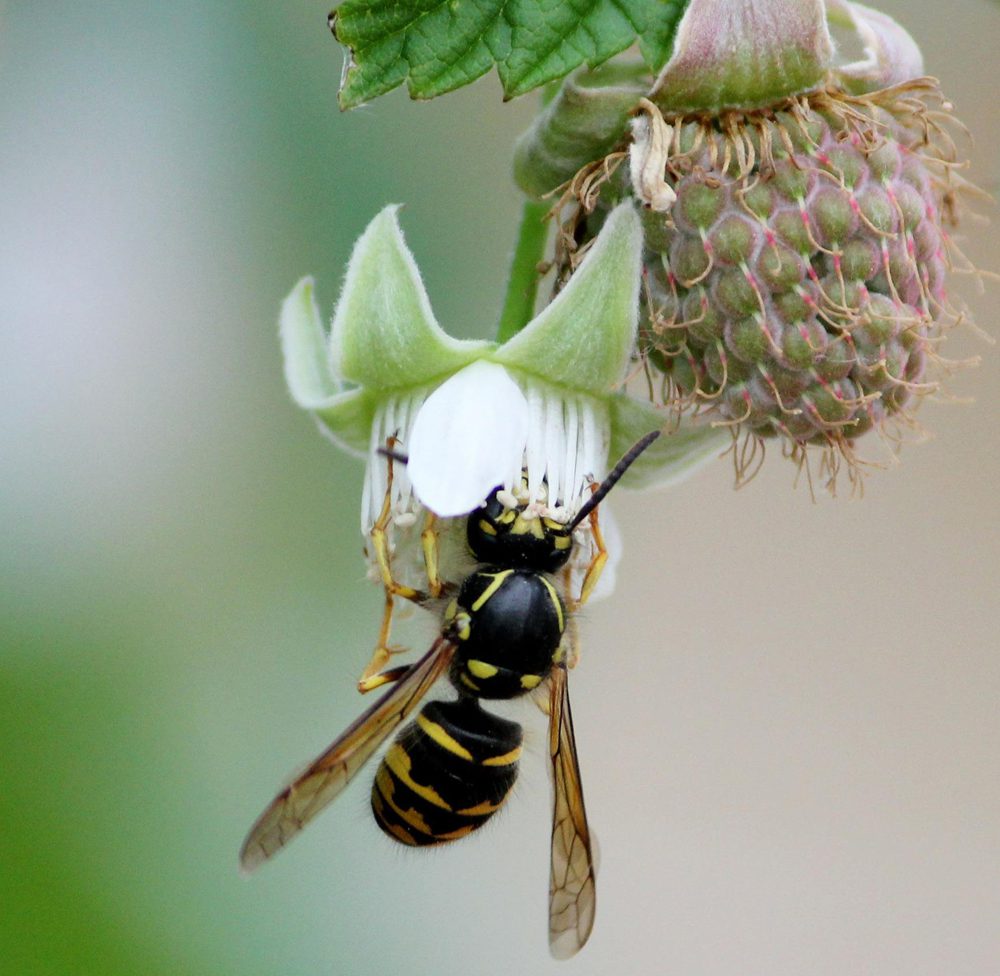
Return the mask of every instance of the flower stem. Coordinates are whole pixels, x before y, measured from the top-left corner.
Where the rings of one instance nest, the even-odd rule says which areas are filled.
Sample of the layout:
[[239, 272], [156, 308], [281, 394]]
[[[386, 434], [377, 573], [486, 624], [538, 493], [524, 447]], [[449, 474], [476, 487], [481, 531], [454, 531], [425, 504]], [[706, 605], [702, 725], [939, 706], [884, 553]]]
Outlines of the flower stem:
[[497, 334], [497, 342], [501, 344], [514, 336], [533, 318], [540, 274], [537, 268], [543, 259], [548, 233], [548, 223], [546, 219], [550, 207], [548, 203], [529, 200], [524, 203], [516, 247], [513, 255], [506, 295]]

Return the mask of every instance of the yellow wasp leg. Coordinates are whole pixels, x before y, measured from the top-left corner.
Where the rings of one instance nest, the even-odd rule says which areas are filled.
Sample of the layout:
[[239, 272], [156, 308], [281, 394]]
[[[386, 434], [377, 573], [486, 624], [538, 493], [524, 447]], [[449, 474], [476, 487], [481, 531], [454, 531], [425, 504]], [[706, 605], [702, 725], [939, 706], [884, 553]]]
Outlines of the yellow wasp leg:
[[390, 634], [394, 600], [392, 592], [387, 589], [383, 614], [378, 643], [358, 682], [358, 690], [362, 693], [366, 693], [396, 679], [390, 676], [399, 669], [394, 668], [383, 672], [392, 655], [403, 652], [407, 648], [393, 648], [388, 643]]
[[391, 656], [407, 649], [390, 647], [389, 640], [395, 596], [399, 596], [420, 605], [440, 596], [444, 588], [439, 572], [438, 534], [436, 528], [437, 517], [429, 512], [421, 536], [421, 542], [426, 573], [428, 578], [429, 592], [425, 593], [399, 583], [392, 577], [386, 531], [388, 520], [388, 495], [382, 511], [371, 533], [372, 541], [386, 596], [378, 644], [359, 681], [359, 691], [364, 693], [396, 680], [406, 671], [407, 667], [398, 667], [383, 671]]
[[[608, 559], [608, 554], [599, 525], [597, 509], [594, 509], [589, 518], [595, 552], [585, 572], [578, 597], [566, 597], [569, 611], [567, 625], [568, 651], [566, 655], [566, 666], [571, 669], [576, 668], [580, 658], [580, 645], [576, 623], [576, 612], [587, 602], [598, 582]], [[569, 593], [570, 572], [566, 570], [566, 592]]]
[[598, 512], [596, 508], [590, 513], [589, 518], [593, 543], [596, 551], [584, 575], [579, 596], [572, 602], [571, 609], [575, 611], [581, 608], [590, 597], [599, 580], [608, 559], [608, 554], [599, 525]]
[[436, 527], [437, 517], [429, 511], [426, 517], [424, 528], [421, 534], [422, 549], [430, 596], [435, 599], [441, 596], [444, 585], [440, 577], [439, 560], [438, 533]]
[[[393, 475], [393, 462], [391, 456], [388, 460], [386, 491], [381, 511], [370, 532], [370, 538], [373, 552], [385, 592], [385, 602], [377, 645], [358, 682], [358, 691], [365, 693], [397, 679], [398, 667], [382, 673], [392, 655], [402, 652], [405, 648], [393, 648], [389, 643], [395, 598], [400, 597], [420, 605], [425, 604], [434, 594], [435, 585], [440, 591], [441, 583], [437, 576], [437, 550], [436, 537], [430, 517], [421, 538], [431, 586], [431, 594], [407, 586], [396, 580], [392, 574], [388, 530], [391, 520], [391, 494]], [[391, 451], [395, 438], [389, 438], [387, 445]], [[429, 559], [433, 561], [433, 577], [431, 572]]]

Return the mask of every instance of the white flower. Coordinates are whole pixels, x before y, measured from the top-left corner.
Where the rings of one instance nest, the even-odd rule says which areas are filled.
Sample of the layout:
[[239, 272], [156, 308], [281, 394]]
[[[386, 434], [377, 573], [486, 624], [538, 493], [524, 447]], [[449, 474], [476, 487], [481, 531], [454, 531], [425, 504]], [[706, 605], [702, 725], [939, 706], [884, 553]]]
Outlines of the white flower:
[[[394, 525], [411, 526], [425, 509], [447, 519], [475, 509], [496, 486], [517, 494], [539, 513], [569, 521], [589, 488], [635, 440], [664, 423], [657, 410], [629, 398], [622, 388], [634, 346], [639, 301], [641, 228], [630, 204], [614, 209], [583, 263], [560, 294], [518, 334], [502, 345], [452, 339], [439, 326], [397, 222], [398, 207], [387, 207], [373, 220], [355, 246], [327, 341], [313, 296], [312, 280], [303, 279], [284, 303], [280, 322], [286, 374], [292, 396], [342, 448], [368, 457], [361, 511], [362, 532], [369, 534], [389, 492]], [[678, 478], [718, 452], [726, 434], [705, 426], [689, 426], [659, 440], [629, 472], [626, 481], [637, 487]], [[408, 457], [408, 465], [394, 464], [391, 491], [388, 487], [388, 459], [378, 452], [389, 444]], [[521, 483], [523, 468], [527, 473], [526, 498]]]

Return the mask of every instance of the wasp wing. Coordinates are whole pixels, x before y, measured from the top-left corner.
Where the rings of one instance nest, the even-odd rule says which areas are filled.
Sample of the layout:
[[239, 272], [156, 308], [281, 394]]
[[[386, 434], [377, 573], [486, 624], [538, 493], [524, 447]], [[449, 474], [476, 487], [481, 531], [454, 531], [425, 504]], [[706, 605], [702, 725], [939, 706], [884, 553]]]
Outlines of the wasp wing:
[[581, 949], [589, 937], [594, 923], [596, 901], [595, 872], [576, 750], [570, 706], [566, 664], [562, 663], [554, 668], [549, 680], [549, 743], [554, 789], [550, 877], [549, 926], [550, 952], [557, 958], [568, 958]]
[[453, 643], [441, 636], [423, 658], [412, 665], [390, 690], [356, 720], [299, 776], [274, 799], [252, 827], [241, 849], [240, 864], [245, 873], [251, 871], [287, 844], [305, 825], [334, 800], [394, 729], [400, 725], [451, 663], [455, 648]]

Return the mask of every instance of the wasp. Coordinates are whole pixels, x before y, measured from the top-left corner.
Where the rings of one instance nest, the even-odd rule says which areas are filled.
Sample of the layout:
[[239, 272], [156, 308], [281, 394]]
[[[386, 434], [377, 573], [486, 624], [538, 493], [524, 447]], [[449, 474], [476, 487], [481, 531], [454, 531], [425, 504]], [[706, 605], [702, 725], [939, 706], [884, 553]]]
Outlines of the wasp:
[[[371, 806], [377, 824], [390, 838], [412, 847], [439, 844], [472, 834], [502, 806], [515, 783], [523, 738], [521, 726], [487, 711], [482, 702], [541, 693], [540, 703], [549, 716], [548, 747], [554, 791], [550, 865], [549, 942], [553, 955], [565, 959], [581, 949], [592, 931], [596, 904], [594, 864], [572, 722], [567, 675], [573, 661], [565, 640], [569, 615], [589, 597], [607, 557], [597, 520], [597, 506], [642, 452], [660, 435], [656, 430], [635, 443], [568, 521], [533, 514], [511, 493], [498, 488], [466, 518], [466, 539], [477, 566], [457, 587], [443, 615], [441, 633], [423, 657], [411, 665], [362, 676], [361, 690], [392, 684], [379, 700], [360, 716], [300, 775], [271, 802], [250, 830], [239, 855], [246, 872], [271, 857], [338, 796], [396, 728], [407, 720], [438, 679], [446, 675], [458, 695], [451, 701], [431, 700], [399, 733], [382, 758], [372, 785]], [[575, 530], [588, 518], [596, 550], [575, 599], [562, 597], [557, 576], [573, 555]], [[389, 572], [384, 517], [373, 531], [389, 602], [397, 594], [425, 603], [429, 597], [396, 583]], [[424, 548], [432, 592], [443, 591], [431, 549]], [[386, 448], [391, 463], [406, 457]]]

